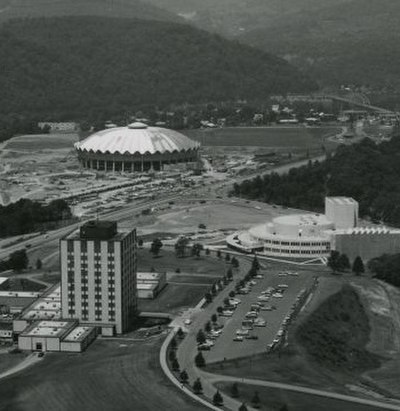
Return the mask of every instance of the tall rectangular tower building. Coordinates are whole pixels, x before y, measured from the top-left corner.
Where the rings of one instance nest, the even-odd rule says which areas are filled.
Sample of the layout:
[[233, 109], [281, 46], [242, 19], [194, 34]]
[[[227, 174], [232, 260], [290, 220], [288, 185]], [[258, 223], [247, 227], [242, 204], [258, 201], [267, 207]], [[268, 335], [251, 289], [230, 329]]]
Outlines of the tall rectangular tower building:
[[357, 227], [358, 223], [358, 217], [359, 205], [357, 201], [352, 198], [348, 197], [325, 197], [325, 214], [328, 220], [334, 223], [336, 229], [347, 229]]
[[137, 261], [136, 256], [136, 230], [128, 231], [118, 230], [116, 222], [104, 221], [89, 221], [79, 229], [61, 239], [60, 244], [61, 272], [61, 297], [63, 318], [77, 319], [81, 322], [98, 326], [102, 328], [102, 333], [107, 335], [118, 334], [128, 331], [136, 315], [137, 307], [136, 274]]

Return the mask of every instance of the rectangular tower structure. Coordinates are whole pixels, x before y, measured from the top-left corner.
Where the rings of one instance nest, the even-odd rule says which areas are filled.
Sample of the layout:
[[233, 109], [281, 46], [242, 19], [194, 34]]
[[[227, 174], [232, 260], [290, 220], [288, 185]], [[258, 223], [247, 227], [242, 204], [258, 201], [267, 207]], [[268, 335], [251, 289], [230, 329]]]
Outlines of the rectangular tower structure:
[[101, 327], [103, 334], [111, 335], [115, 333], [120, 334], [129, 330], [135, 317], [137, 309], [136, 271], [137, 267], [136, 250], [136, 230], [126, 231], [117, 229], [117, 222], [103, 221], [89, 221], [73, 232], [60, 240], [61, 278], [61, 294], [62, 316], [66, 319], [77, 319], [81, 322]]
[[357, 201], [352, 198], [348, 197], [325, 197], [325, 214], [328, 220], [334, 223], [336, 229], [348, 229], [357, 227], [358, 223], [358, 215], [359, 205]]

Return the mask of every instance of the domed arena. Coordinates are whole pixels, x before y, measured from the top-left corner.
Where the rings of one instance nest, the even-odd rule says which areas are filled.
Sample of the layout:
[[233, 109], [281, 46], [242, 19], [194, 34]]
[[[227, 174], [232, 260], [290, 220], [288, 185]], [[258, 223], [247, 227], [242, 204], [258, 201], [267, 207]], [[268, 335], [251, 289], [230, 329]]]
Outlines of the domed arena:
[[103, 130], [93, 134], [74, 145], [77, 152], [79, 161], [84, 168], [102, 171], [121, 172], [135, 172], [162, 171], [167, 164], [187, 163], [197, 161], [200, 144], [173, 130], [163, 128], [146, 126], [146, 124], [137, 122], [124, 127], [117, 127]]

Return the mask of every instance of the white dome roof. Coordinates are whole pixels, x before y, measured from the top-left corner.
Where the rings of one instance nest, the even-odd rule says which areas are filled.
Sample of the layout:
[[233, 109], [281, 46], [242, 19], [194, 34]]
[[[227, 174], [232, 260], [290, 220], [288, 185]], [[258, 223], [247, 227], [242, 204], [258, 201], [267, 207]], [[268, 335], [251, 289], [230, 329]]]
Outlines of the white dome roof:
[[184, 135], [173, 130], [156, 127], [149, 127], [143, 123], [133, 123], [126, 127], [119, 127], [103, 130], [93, 134], [82, 141], [75, 143], [75, 148], [80, 151], [116, 154], [144, 154], [167, 153], [179, 152], [197, 149], [200, 147], [200, 143], [193, 141]]

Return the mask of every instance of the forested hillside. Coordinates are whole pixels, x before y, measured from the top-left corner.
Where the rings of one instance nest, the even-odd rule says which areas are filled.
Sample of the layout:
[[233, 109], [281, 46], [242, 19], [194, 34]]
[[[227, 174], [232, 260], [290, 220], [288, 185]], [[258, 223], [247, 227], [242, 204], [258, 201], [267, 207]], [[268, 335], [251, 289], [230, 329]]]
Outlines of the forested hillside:
[[177, 22], [181, 20], [176, 14], [159, 8], [142, 0], [0, 0], [0, 23], [7, 21], [11, 19], [20, 18], [53, 17], [58, 16], [98, 16], [149, 19], [150, 20], [174, 21]]
[[27, 114], [60, 119], [84, 118], [94, 113], [108, 115], [135, 110], [146, 105], [164, 107], [175, 103], [224, 101], [241, 98], [263, 99], [271, 93], [299, 92], [314, 89], [315, 83], [282, 60], [254, 49], [184, 25], [171, 23], [139, 20], [90, 17], [65, 17], [61, 18], [20, 20], [6, 23], [0, 31], [0, 58], [2, 69], [0, 73], [0, 112]]
[[349, 0], [337, 2], [330, 2], [328, 8], [325, 2], [320, 8], [314, 8], [311, 13], [308, 8], [280, 15], [263, 26], [243, 33], [241, 41], [285, 58], [303, 70], [308, 72], [322, 84], [352, 84], [371, 85], [375, 87], [393, 87], [400, 88], [400, 78], [398, 74], [400, 66], [400, 52], [397, 46], [400, 33], [400, 3], [396, 0]]
[[235, 185], [232, 194], [238, 196], [291, 207], [319, 211], [323, 210], [325, 196], [350, 196], [360, 202], [360, 215], [385, 222], [392, 225], [400, 226], [400, 135], [398, 131], [391, 141], [382, 143], [378, 145], [368, 139], [350, 146], [340, 146], [334, 156], [322, 162], [310, 163], [306, 166], [291, 169], [288, 174], [280, 175], [274, 173]]

